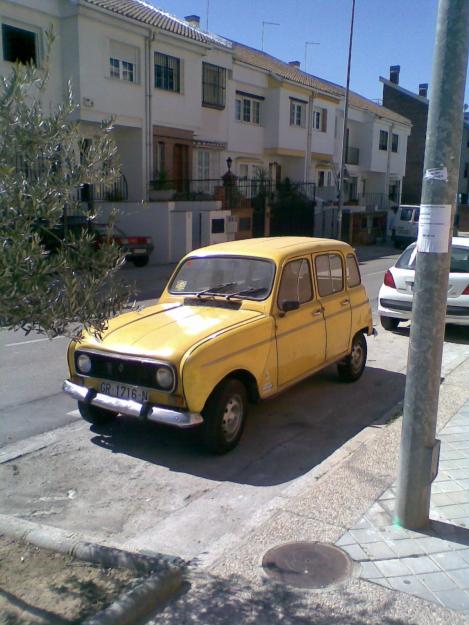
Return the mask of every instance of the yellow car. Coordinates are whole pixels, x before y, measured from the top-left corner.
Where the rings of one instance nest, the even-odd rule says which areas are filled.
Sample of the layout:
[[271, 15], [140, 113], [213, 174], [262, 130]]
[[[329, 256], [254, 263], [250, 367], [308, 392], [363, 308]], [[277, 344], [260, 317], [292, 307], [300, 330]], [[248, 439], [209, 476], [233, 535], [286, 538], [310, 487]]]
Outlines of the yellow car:
[[101, 341], [88, 334], [80, 343], [72, 342], [67, 353], [71, 379], [64, 381], [64, 391], [76, 399], [82, 417], [96, 424], [114, 419], [119, 413], [182, 428], [199, 426], [205, 446], [214, 453], [224, 453], [236, 446], [242, 434], [247, 411], [247, 403], [271, 397], [332, 363], [337, 363], [340, 379], [347, 381], [357, 380], [365, 368], [367, 352], [366, 335], [373, 334], [372, 315], [354, 251], [348, 244], [335, 240], [301, 237], [272, 237], [222, 243], [193, 251], [180, 262], [158, 302], [154, 306], [112, 318]]

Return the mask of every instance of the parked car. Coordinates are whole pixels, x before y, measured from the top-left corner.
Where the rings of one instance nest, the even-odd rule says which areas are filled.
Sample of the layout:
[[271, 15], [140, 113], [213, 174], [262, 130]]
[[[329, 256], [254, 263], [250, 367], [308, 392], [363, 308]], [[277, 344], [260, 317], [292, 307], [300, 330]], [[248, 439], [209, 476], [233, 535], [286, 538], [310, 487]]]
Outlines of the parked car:
[[394, 225], [395, 230], [394, 239], [394, 243], [397, 248], [403, 248], [413, 242], [416, 241], [418, 233], [418, 226], [420, 210], [420, 206], [416, 205], [400, 205], [396, 213]]
[[[386, 271], [383, 284], [379, 292], [378, 301], [378, 311], [382, 325], [387, 331], [396, 329], [400, 321], [411, 319], [415, 273], [415, 265], [417, 253], [416, 243], [413, 243], [403, 252], [393, 267]], [[451, 260], [447, 300], [446, 324], [469, 325], [469, 238], [459, 237], [452, 237]]]
[[68, 352], [70, 378], [64, 382], [64, 391], [76, 399], [81, 416], [94, 424], [113, 420], [119, 413], [182, 428], [199, 426], [205, 446], [214, 453], [224, 453], [236, 446], [242, 434], [249, 402], [271, 397], [332, 363], [337, 363], [339, 377], [345, 381], [356, 381], [363, 373], [367, 355], [366, 336], [373, 332], [370, 304], [360, 277], [359, 266], [353, 249], [345, 242], [301, 237], [279, 237], [228, 242], [193, 251], [180, 262], [158, 302], [143, 310], [122, 315], [110, 320], [107, 332], [99, 339], [88, 333], [81, 342], [71, 342]]
[[[67, 217], [67, 231], [73, 235], [78, 235], [85, 230], [95, 235], [95, 241], [96, 249], [108, 237], [115, 242], [125, 256], [126, 260], [132, 262], [138, 267], [142, 267], [148, 264], [150, 256], [154, 248], [152, 238], [148, 236], [132, 235], [128, 235], [118, 227], [113, 226], [110, 233], [108, 224], [95, 223], [94, 220], [81, 215], [72, 215]], [[47, 250], [55, 252], [64, 241], [65, 229], [63, 219], [61, 222], [49, 228], [45, 222], [40, 222], [36, 225]]]

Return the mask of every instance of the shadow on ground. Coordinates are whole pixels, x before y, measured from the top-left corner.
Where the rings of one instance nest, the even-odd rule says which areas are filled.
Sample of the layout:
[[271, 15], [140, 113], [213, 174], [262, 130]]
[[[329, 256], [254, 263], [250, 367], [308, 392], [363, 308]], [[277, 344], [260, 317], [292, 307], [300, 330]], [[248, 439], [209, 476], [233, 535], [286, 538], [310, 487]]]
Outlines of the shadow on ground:
[[371, 585], [356, 580], [334, 591], [324, 591], [320, 592], [300, 590], [263, 580], [254, 587], [247, 581], [237, 576], [231, 576], [223, 579], [212, 576], [207, 578], [195, 577], [189, 590], [153, 617], [152, 625], [232, 625], [236, 623], [247, 625], [413, 625], [424, 622], [432, 622], [432, 608], [421, 602], [423, 612], [428, 612], [428, 621], [415, 620], [408, 612], [401, 619], [402, 607], [397, 604], [395, 593], [373, 586], [374, 593], [362, 591]]
[[171, 471], [190, 474], [218, 481], [227, 481], [266, 487], [287, 482], [310, 471], [363, 429], [380, 418], [403, 399], [405, 378], [402, 374], [368, 366], [361, 379], [353, 384], [339, 383], [333, 367], [305, 381], [289, 391], [276, 398], [251, 407], [243, 438], [235, 450], [224, 456], [210, 456], [200, 447], [197, 430], [181, 431], [120, 416], [112, 425], [105, 428], [92, 427], [94, 444], [115, 454], [124, 454], [158, 465], [168, 467]]
[[[446, 325], [445, 330], [444, 342], [448, 343], [461, 344], [465, 344], [469, 345], [469, 326]], [[405, 323], [408, 325], [399, 325], [397, 329], [392, 331], [393, 333], [398, 334], [402, 336], [410, 337], [410, 324]]]

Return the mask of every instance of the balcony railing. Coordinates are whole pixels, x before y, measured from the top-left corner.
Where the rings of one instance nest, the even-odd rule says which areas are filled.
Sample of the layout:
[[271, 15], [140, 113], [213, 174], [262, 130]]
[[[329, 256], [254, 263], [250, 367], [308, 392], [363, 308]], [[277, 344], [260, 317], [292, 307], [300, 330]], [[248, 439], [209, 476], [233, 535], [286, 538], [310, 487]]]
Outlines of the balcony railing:
[[215, 179], [181, 179], [165, 180], [163, 183], [157, 180], [150, 183], [153, 197], [158, 200], [158, 193], [161, 192], [161, 199], [168, 200], [198, 201], [216, 199], [228, 189], [230, 193], [246, 199], [252, 199], [260, 195], [271, 196], [275, 195], [280, 185], [287, 185], [293, 190], [305, 196], [309, 199], [314, 200], [316, 195], [316, 183], [285, 181], [278, 183], [268, 178], [236, 178], [232, 187], [225, 187], [222, 178]]
[[390, 201], [386, 194], [382, 193], [366, 193], [362, 194], [356, 194], [348, 198], [344, 198], [344, 207], [358, 206], [363, 207], [368, 211], [381, 210], [387, 210], [390, 205]]

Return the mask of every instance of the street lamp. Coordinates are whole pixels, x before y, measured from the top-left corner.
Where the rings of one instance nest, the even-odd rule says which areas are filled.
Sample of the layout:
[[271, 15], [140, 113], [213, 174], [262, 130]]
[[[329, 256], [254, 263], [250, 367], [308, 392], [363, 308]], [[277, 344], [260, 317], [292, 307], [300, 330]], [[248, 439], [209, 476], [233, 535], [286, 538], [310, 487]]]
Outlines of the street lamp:
[[320, 45], [320, 43], [318, 42], [307, 41], [306, 43], [305, 41], [305, 50], [304, 71], [307, 72], [307, 54], [308, 46], [313, 45]]
[[348, 53], [347, 76], [345, 97], [344, 114], [342, 140], [342, 144], [340, 168], [339, 188], [338, 209], [337, 238], [341, 240], [342, 232], [343, 195], [344, 189], [345, 165], [347, 144], [346, 140], [348, 116], [350, 75], [353, 35], [355, 4], [355, 0], [352, 0], [352, 8], [350, 28], [349, 49]]
[[229, 156], [226, 160], [227, 165], [228, 169], [229, 173], [230, 172], [232, 163], [232, 158]]
[[264, 49], [264, 26], [267, 25], [271, 25], [280, 26], [280, 24], [278, 23], [267, 21], [262, 21], [262, 28], [261, 47], [262, 52]]

